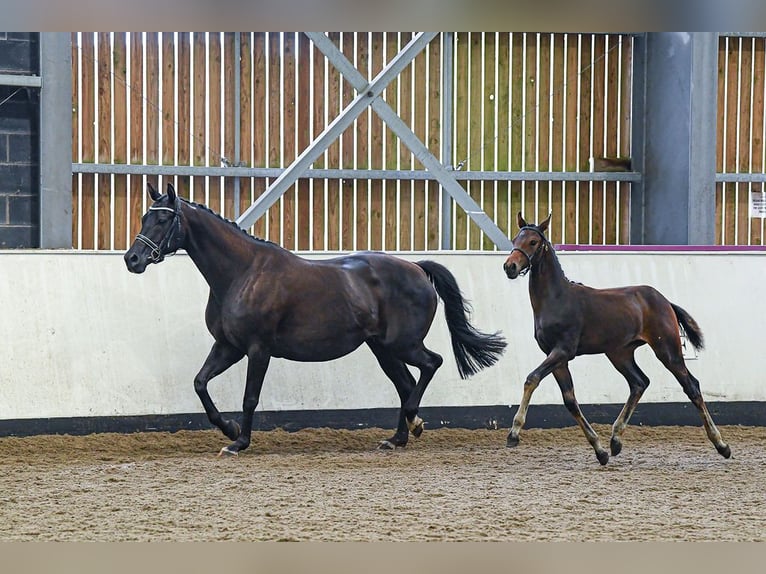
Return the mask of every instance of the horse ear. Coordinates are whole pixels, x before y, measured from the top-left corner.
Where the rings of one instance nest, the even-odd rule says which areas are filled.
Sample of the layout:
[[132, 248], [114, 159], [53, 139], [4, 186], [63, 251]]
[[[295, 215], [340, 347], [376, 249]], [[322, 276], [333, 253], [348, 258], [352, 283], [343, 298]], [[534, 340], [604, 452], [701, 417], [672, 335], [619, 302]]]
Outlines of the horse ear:
[[549, 225], [552, 216], [552, 212], [550, 212], [548, 217], [542, 222], [538, 225], [540, 231], [544, 233], [547, 229]]
[[160, 199], [161, 195], [156, 189], [150, 182], [147, 182], [147, 186], [148, 190], [150, 196], [153, 201], [156, 201]]
[[528, 225], [527, 223], [522, 216], [522, 212], [518, 212], [517, 217], [517, 223], [520, 229]]
[[170, 203], [174, 203], [176, 199], [177, 195], [175, 190], [172, 184], [169, 182], [167, 185], [167, 193]]

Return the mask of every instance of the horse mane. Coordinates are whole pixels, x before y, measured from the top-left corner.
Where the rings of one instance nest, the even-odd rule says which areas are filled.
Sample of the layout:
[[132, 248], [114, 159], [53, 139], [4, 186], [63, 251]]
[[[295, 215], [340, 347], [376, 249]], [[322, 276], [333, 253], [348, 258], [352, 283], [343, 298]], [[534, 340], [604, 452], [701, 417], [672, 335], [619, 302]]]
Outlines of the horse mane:
[[546, 244], [551, 253], [551, 261], [555, 268], [565, 280], [573, 284], [583, 285], [583, 284], [569, 279], [564, 272], [556, 251], [552, 242], [545, 234], [545, 232], [540, 229], [539, 225], [528, 225], [528, 227], [533, 228], [541, 237]]
[[179, 196], [177, 198], [191, 206], [202, 210], [212, 215], [222, 222], [234, 227], [242, 233], [248, 238], [256, 242], [278, 246], [279, 245], [269, 240], [252, 235], [247, 230], [242, 228], [234, 221], [224, 217], [219, 213], [213, 210], [206, 205], [190, 201]]

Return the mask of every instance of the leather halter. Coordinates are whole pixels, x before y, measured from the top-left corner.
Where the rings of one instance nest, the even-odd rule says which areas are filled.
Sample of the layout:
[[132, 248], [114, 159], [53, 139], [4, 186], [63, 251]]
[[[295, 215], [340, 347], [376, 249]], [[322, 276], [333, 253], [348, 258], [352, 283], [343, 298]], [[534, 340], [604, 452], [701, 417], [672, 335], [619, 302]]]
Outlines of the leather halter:
[[528, 230], [536, 232], [540, 237], [542, 241], [535, 251], [530, 255], [520, 248], [514, 246], [509, 255], [516, 251], [520, 252], [527, 259], [527, 266], [519, 272], [519, 276], [523, 276], [532, 269], [534, 259], [543, 248], [547, 251], [548, 242], [544, 235], [536, 226], [527, 225], [520, 228], [520, 232], [523, 231]]
[[171, 224], [168, 228], [158, 244], [153, 241], [148, 237], [140, 233], [136, 234], [136, 240], [140, 241], [146, 245], [151, 249], [149, 258], [152, 263], [158, 263], [164, 260], [165, 256], [175, 254], [180, 245], [171, 250], [170, 247], [171, 242], [181, 230], [180, 215], [180, 202], [177, 198], [175, 208], [163, 206], [153, 206], [149, 207], [149, 211], [168, 211], [174, 214]]

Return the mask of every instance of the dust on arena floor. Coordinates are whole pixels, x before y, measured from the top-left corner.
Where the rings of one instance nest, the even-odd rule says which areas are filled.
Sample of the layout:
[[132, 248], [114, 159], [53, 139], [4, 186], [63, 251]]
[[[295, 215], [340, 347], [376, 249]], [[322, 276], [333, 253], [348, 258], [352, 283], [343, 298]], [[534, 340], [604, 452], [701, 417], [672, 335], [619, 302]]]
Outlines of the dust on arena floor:
[[[223, 459], [214, 456], [227, 440], [217, 431], [189, 431], [122, 434], [54, 435], [0, 438], [0, 540], [115, 541], [319, 540], [332, 541], [514, 541], [537, 540], [605, 541], [629, 540], [763, 541], [766, 537], [761, 520], [766, 511], [766, 458], [766, 427], [721, 426], [721, 431], [732, 447], [733, 457], [724, 461], [709, 444], [701, 427], [630, 427], [626, 430], [624, 451], [601, 468], [578, 427], [524, 430], [518, 448], [505, 448], [506, 430], [436, 429], [392, 452], [376, 450], [377, 441], [388, 436], [385, 429], [344, 430], [306, 429], [295, 432], [277, 430], [254, 433], [252, 446], [237, 458]], [[601, 437], [609, 437], [608, 425], [594, 425]]]

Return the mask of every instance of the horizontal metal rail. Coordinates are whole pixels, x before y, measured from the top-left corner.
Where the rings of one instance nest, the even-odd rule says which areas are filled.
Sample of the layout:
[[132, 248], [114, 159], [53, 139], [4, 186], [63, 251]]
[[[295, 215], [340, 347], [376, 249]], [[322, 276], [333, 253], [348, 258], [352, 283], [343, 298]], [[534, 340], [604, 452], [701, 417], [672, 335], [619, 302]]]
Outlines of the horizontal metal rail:
[[40, 88], [42, 85], [42, 78], [39, 76], [12, 74], [0, 74], [0, 86], [25, 87]]
[[766, 173], [743, 173], [717, 173], [715, 177], [715, 182], [736, 183], [756, 182], [761, 183], [766, 182]]
[[[286, 170], [282, 168], [217, 167], [170, 165], [72, 163], [72, 173], [90, 174], [188, 176], [277, 178]], [[637, 172], [570, 172], [548, 171], [469, 171], [449, 170], [455, 179], [469, 181], [528, 181], [635, 182], [641, 181], [641, 174]], [[426, 170], [336, 169], [306, 169], [299, 179], [335, 179], [394, 180], [425, 180], [436, 181], [437, 177], [431, 172]]]

